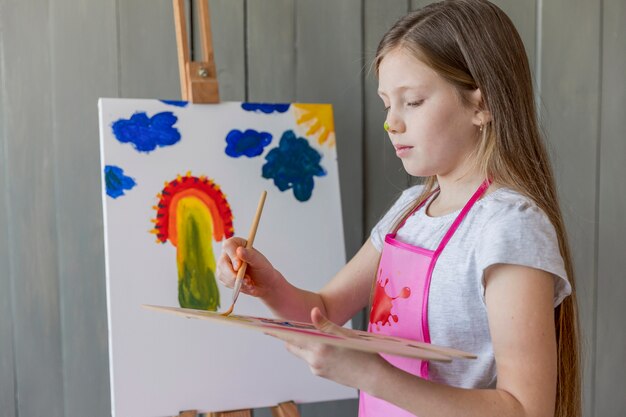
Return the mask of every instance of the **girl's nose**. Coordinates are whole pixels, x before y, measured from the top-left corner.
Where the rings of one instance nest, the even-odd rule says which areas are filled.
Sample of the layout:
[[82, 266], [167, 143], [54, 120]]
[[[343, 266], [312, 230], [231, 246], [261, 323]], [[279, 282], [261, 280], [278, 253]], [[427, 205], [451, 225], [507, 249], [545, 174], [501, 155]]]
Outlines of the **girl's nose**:
[[397, 134], [399, 133], [403, 133], [405, 129], [405, 125], [401, 119], [395, 116], [390, 112], [389, 112], [385, 121], [384, 126], [385, 130], [389, 133]]

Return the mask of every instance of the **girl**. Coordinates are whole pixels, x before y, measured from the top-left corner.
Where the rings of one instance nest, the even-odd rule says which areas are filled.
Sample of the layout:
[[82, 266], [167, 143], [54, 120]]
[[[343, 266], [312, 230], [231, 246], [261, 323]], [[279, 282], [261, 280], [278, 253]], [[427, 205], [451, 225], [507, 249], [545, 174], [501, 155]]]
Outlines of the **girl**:
[[260, 298], [278, 317], [311, 322], [325, 331], [342, 332], [341, 325], [371, 301], [369, 331], [454, 347], [477, 354], [479, 359], [442, 364], [352, 351], [316, 344], [302, 344], [285, 337], [288, 350], [306, 361], [315, 374], [361, 390], [359, 416], [364, 417], [412, 416], [429, 417], [458, 416], [580, 417], [581, 411], [577, 321], [572, 265], [549, 161], [538, 130], [529, 67], [521, 39], [507, 15], [486, 0], [457, 0], [432, 4], [402, 18], [382, 37], [374, 63], [379, 83], [379, 93], [387, 112], [385, 127], [395, 151], [409, 175], [426, 178], [424, 184], [407, 189], [377, 225], [359, 252], [318, 294], [293, 287], [258, 250], [244, 248], [245, 240], [233, 237], [225, 243], [217, 268], [218, 279], [231, 288], [242, 259], [249, 264], [242, 292]]

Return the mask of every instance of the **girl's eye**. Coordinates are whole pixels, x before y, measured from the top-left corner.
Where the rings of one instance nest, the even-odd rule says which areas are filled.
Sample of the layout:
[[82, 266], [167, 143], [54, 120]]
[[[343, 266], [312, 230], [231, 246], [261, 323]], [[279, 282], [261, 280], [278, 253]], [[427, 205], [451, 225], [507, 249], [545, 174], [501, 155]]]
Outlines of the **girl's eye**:
[[407, 103], [408, 106], [411, 107], [417, 107], [423, 104], [424, 100], [417, 100], [419, 101], [415, 101]]

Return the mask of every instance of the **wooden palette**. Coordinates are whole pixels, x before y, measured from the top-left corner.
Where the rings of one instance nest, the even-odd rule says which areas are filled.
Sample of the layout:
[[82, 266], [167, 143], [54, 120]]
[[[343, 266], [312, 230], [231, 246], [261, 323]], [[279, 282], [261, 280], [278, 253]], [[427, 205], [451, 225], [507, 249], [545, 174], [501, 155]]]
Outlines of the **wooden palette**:
[[233, 325], [247, 328], [275, 336], [287, 334], [305, 341], [322, 343], [340, 347], [375, 353], [380, 353], [408, 357], [424, 360], [433, 361], [449, 362], [455, 359], [476, 359], [475, 355], [452, 348], [442, 347], [407, 339], [382, 335], [356, 330], [342, 328], [341, 334], [323, 332], [309, 323], [268, 318], [236, 315], [224, 316], [219, 313], [207, 311], [164, 306], [144, 305], [147, 309], [169, 313], [188, 318], [193, 318], [214, 321], [229, 325]]

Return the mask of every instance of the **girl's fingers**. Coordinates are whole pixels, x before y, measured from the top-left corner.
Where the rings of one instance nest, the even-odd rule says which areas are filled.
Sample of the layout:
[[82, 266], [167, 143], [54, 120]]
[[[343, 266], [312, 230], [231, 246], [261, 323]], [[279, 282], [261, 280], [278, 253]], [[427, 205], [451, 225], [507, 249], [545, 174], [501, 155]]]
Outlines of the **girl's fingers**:
[[314, 326], [319, 330], [328, 333], [336, 335], [351, 337], [351, 333], [347, 330], [337, 325], [324, 316], [321, 311], [318, 307], [314, 307], [311, 311], [311, 320]]
[[291, 337], [285, 334], [276, 334], [264, 333], [285, 342], [285, 346], [288, 351], [296, 356], [308, 361], [308, 357], [310, 354], [310, 350], [308, 345], [304, 344], [296, 338]]
[[249, 266], [253, 266], [258, 265], [260, 260], [259, 256], [259, 252], [252, 248], [247, 248], [244, 246], [240, 246], [236, 249], [235, 253], [238, 260], [247, 262]]
[[248, 276], [250, 275], [245, 275], [241, 288], [241, 291], [249, 295], [256, 295], [256, 291], [257, 289], [254, 283], [250, 277]]
[[303, 347], [287, 342], [285, 344], [286, 349], [291, 353], [296, 356], [302, 359], [307, 360], [308, 353], [307, 349], [306, 351]]
[[231, 288], [233, 287], [237, 273], [233, 268], [230, 260], [227, 254], [222, 253], [218, 261], [216, 269], [216, 274], [220, 282], [222, 282], [226, 287]]
[[270, 336], [278, 339], [291, 345], [298, 346], [302, 349], [306, 347], [303, 344], [299, 339], [288, 334], [282, 333], [264, 333]]
[[226, 240], [223, 245], [222, 249], [222, 253], [226, 255], [232, 266], [232, 269], [236, 271], [240, 268], [241, 262], [237, 254], [237, 248], [245, 245], [246, 241], [241, 238], [233, 237]]
[[246, 293], [250, 293], [254, 291], [255, 287], [255, 285], [251, 278], [246, 274], [243, 280], [242, 287], [242, 291], [243, 289]]

